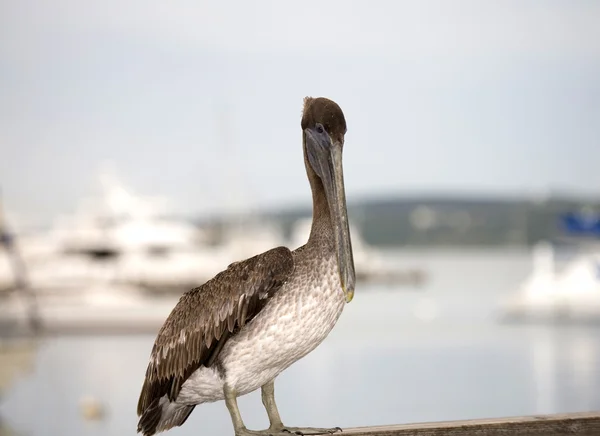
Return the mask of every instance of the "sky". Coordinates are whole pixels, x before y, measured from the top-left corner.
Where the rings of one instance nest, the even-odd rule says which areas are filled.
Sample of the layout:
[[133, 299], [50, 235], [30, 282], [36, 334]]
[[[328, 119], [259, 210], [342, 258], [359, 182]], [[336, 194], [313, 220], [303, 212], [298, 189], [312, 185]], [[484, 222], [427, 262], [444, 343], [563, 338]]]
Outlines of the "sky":
[[302, 157], [300, 119], [305, 95], [330, 97], [342, 106], [348, 125], [344, 155], [346, 191], [349, 202], [370, 196], [439, 193], [474, 195], [527, 195], [552, 191], [598, 196], [600, 185], [600, 2], [592, 1], [344, 1], [160, 1], [0, 0], [0, 187], [6, 208], [22, 218], [41, 223], [74, 210], [80, 198], [95, 188], [100, 168], [110, 163], [126, 185], [139, 194], [168, 196], [174, 212], [191, 216], [234, 210], [253, 210], [311, 203]]

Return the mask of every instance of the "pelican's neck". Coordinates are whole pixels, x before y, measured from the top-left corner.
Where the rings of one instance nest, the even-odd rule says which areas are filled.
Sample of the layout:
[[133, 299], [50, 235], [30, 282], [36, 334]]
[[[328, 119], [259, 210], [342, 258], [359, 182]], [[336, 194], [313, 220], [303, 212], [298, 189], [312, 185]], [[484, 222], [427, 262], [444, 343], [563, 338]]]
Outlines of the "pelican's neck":
[[323, 185], [320, 179], [308, 165], [307, 172], [311, 187], [313, 202], [313, 215], [310, 235], [308, 241], [309, 246], [315, 244], [333, 249], [334, 245], [334, 234], [331, 220], [330, 211], [328, 203]]

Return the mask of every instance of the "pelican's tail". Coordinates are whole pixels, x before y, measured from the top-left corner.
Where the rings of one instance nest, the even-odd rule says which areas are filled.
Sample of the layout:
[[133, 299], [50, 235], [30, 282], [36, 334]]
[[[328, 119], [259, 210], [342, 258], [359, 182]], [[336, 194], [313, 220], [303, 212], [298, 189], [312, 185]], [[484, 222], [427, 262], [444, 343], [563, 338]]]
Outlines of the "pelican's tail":
[[194, 409], [194, 405], [179, 404], [175, 402], [170, 402], [166, 395], [158, 399], [154, 400], [143, 412], [138, 423], [137, 431], [145, 436], [151, 436], [157, 433], [162, 432], [176, 426], [181, 426], [187, 419]]

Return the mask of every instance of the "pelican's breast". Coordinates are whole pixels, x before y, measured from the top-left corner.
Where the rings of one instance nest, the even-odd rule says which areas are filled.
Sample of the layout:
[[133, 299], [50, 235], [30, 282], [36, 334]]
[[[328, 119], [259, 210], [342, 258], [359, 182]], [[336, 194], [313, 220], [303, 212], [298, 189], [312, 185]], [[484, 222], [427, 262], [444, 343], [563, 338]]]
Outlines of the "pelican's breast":
[[293, 276], [269, 302], [256, 318], [226, 344], [221, 355], [221, 364], [224, 369], [226, 382], [242, 393], [250, 392], [276, 377], [279, 373], [313, 350], [324, 340], [335, 325], [345, 306], [345, 297], [339, 283], [336, 260], [334, 256], [321, 257], [317, 256], [299, 259]]

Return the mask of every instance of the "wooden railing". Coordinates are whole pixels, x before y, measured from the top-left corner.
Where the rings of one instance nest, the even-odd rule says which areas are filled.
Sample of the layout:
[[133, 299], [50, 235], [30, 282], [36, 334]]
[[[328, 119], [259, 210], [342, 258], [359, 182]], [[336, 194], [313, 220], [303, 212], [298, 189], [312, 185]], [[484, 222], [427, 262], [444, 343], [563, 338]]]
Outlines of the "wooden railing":
[[600, 411], [594, 412], [549, 415], [537, 416], [515, 417], [499, 419], [489, 419], [439, 422], [416, 424], [350, 428], [344, 429], [341, 435], [364, 436], [456, 436], [554, 436], [562, 435], [579, 436], [600, 436]]

